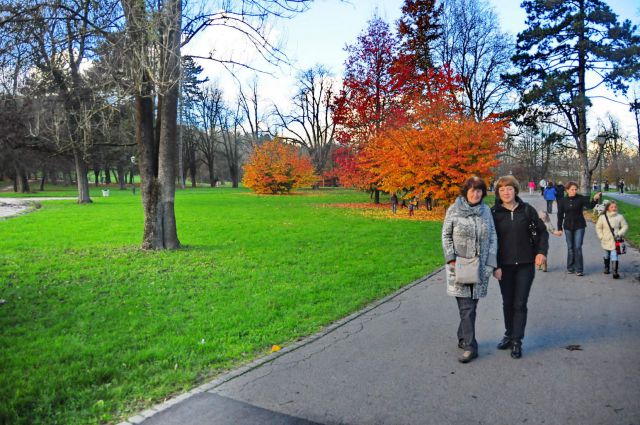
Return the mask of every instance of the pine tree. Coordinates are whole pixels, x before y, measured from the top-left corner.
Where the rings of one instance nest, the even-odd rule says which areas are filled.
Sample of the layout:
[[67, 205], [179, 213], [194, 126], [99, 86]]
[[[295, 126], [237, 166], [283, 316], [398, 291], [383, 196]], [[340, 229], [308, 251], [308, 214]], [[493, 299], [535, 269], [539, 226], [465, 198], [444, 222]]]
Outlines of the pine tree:
[[522, 93], [522, 107], [530, 112], [534, 108], [540, 115], [542, 121], [550, 122], [562, 128], [574, 139], [581, 164], [581, 192], [588, 193], [592, 174], [597, 164], [589, 164], [587, 145], [587, 110], [591, 105], [590, 96], [593, 89], [603, 84], [616, 91], [625, 93], [628, 81], [640, 77], [640, 37], [637, 32], [637, 26], [626, 20], [620, 24], [616, 14], [602, 0], [525, 0], [522, 4], [526, 11], [528, 28], [518, 35], [517, 54], [511, 59], [520, 69], [519, 73], [507, 77], [511, 84], [519, 88]]

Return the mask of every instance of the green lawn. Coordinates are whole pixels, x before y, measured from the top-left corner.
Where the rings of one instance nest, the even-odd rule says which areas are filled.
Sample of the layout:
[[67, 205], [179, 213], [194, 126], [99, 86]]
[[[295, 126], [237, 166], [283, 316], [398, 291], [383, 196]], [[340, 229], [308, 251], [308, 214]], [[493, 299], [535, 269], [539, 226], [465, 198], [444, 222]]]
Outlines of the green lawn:
[[441, 266], [440, 222], [373, 219], [351, 210], [324, 207], [328, 203], [367, 202], [367, 194], [332, 190], [277, 197], [255, 196], [244, 190], [224, 189], [178, 190], [176, 208], [179, 236], [185, 248], [174, 252], [141, 252], [142, 211], [139, 195], [112, 190], [110, 198], [95, 197], [93, 204], [77, 205], [72, 201], [51, 201], [33, 213], [0, 222], [0, 297], [6, 301], [0, 308], [0, 423], [23, 424], [78, 424], [115, 423], [171, 395], [187, 390], [224, 371], [267, 353], [273, 344], [285, 345], [308, 335]]

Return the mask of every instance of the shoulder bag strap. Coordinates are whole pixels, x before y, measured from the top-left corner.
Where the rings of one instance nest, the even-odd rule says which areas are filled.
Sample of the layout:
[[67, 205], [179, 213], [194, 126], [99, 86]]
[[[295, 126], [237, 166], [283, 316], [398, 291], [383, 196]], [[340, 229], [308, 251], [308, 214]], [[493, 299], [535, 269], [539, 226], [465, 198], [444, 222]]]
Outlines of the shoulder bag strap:
[[609, 228], [614, 238], [614, 241], [616, 237], [614, 230], [611, 225], [609, 221], [607, 216], [606, 211], [605, 211], [604, 215], [607, 222]]

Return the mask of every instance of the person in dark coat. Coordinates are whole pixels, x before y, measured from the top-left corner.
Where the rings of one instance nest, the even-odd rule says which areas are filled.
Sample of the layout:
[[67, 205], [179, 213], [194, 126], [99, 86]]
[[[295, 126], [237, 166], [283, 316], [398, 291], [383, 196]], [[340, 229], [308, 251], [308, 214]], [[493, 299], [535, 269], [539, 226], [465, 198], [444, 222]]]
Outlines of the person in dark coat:
[[571, 181], [566, 185], [567, 196], [562, 199], [558, 204], [558, 221], [557, 230], [564, 233], [567, 245], [567, 273], [574, 273], [578, 276], [583, 276], [584, 272], [582, 250], [582, 245], [586, 226], [586, 222], [583, 215], [584, 209], [593, 209], [598, 201], [601, 197], [601, 192], [596, 193], [592, 201], [586, 196], [577, 194], [578, 186], [576, 182]]
[[512, 175], [499, 178], [496, 184], [496, 202], [492, 210], [498, 241], [497, 268], [494, 272], [494, 277], [499, 281], [503, 302], [505, 333], [497, 348], [502, 350], [511, 348], [511, 357], [518, 360], [522, 355], [522, 341], [524, 337], [528, 311], [527, 304], [529, 295], [535, 275], [535, 265], [542, 265], [546, 259], [549, 235], [545, 224], [539, 217], [537, 211], [518, 197], [519, 183]]
[[564, 198], [565, 194], [565, 187], [560, 180], [558, 182], [556, 185], [556, 201], [558, 202], [561, 200], [560, 199]]

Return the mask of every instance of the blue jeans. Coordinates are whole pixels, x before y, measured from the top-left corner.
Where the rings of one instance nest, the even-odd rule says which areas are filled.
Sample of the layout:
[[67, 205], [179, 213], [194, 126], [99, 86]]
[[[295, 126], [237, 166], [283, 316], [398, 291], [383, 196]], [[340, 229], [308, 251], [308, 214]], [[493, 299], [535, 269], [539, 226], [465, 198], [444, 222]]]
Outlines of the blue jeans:
[[582, 246], [585, 232], [585, 228], [582, 228], [574, 230], [564, 230], [567, 246], [567, 270], [579, 273], [583, 273], [583, 263]]
[[605, 250], [604, 253], [604, 259], [614, 261], [618, 261], [618, 255], [616, 250], [615, 249], [610, 251], [609, 250]]

